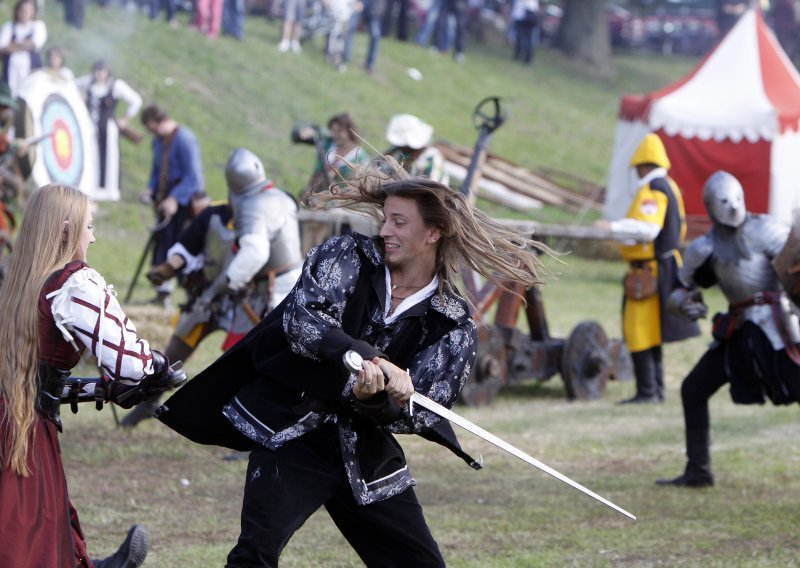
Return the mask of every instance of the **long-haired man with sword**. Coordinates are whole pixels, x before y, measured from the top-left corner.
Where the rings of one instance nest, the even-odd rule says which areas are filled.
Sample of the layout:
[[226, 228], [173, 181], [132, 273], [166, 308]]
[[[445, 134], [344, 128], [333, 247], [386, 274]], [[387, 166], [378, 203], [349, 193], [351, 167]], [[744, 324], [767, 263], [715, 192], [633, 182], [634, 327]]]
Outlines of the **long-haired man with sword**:
[[[227, 566], [275, 566], [290, 537], [322, 505], [367, 566], [444, 566], [444, 561], [413, 490], [414, 482], [394, 434], [418, 434], [445, 445], [476, 468], [481, 467], [462, 451], [449, 424], [436, 414], [422, 410], [410, 412], [409, 399], [418, 392], [446, 407], [452, 406], [469, 375], [476, 357], [477, 331], [468, 304], [457, 288], [459, 272], [466, 266], [497, 282], [535, 286], [541, 283], [542, 267], [528, 248], [543, 246], [499, 225], [472, 207], [464, 196], [426, 177], [410, 178], [394, 160], [379, 159], [330, 192], [312, 195], [312, 204], [338, 206], [372, 215], [382, 226], [378, 236], [351, 235], [332, 238], [308, 253], [300, 279], [288, 297], [241, 341], [159, 409], [160, 420], [197, 442], [251, 450], [245, 486], [239, 541], [229, 555]], [[353, 350], [363, 359], [363, 371], [355, 372], [344, 363], [343, 356]]]

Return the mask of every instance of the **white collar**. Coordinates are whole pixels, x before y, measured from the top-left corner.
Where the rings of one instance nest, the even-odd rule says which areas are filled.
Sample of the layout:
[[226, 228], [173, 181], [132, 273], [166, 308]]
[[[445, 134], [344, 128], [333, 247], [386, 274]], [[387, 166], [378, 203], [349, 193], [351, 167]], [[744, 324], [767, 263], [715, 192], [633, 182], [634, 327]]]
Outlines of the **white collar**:
[[392, 289], [390, 272], [387, 266], [385, 268], [386, 294], [386, 298], [384, 314], [384, 323], [388, 324], [393, 322], [404, 312], [434, 293], [438, 287], [438, 276], [435, 275], [429, 284], [413, 294], [405, 298], [398, 306], [394, 312], [390, 315], [387, 314], [391, 308], [391, 299]]

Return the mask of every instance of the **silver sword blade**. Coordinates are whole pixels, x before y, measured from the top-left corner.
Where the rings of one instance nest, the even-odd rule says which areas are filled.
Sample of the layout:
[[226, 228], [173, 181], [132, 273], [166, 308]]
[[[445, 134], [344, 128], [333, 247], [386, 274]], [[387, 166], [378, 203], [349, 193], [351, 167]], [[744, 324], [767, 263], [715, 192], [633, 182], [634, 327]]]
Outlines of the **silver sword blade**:
[[514, 446], [492, 434], [463, 417], [415, 391], [411, 398], [411, 403], [416, 404], [444, 418], [529, 464], [597, 500], [631, 519], [636, 521], [636, 517], [627, 511], [536, 459]]

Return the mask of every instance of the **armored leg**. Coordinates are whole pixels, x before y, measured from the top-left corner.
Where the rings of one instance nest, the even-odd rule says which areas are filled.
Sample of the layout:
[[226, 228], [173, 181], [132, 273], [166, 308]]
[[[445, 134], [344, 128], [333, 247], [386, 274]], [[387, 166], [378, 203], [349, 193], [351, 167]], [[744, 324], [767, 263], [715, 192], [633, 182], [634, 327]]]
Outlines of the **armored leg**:
[[710, 456], [710, 419], [707, 400], [728, 380], [725, 373], [724, 349], [713, 349], [706, 352], [681, 385], [681, 394], [685, 423], [687, 464], [683, 475], [673, 479], [662, 479], [657, 481], [657, 485], [667, 485], [682, 487], [706, 487], [714, 484]]
[[714, 482], [711, 466], [709, 430], [686, 430], [686, 438], [687, 464], [683, 474], [673, 479], [660, 479], [656, 481], [656, 485], [697, 488], [713, 486]]

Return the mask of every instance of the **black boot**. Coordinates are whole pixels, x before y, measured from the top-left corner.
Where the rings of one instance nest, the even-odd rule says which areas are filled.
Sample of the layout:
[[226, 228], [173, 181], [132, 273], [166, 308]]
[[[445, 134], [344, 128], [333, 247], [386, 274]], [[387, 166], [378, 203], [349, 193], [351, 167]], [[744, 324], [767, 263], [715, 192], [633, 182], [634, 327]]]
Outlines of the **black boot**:
[[124, 428], [132, 428], [134, 427], [144, 420], [153, 418], [155, 410], [160, 406], [160, 395], [156, 396], [156, 397], [143, 401], [133, 408], [123, 419], [119, 424]]
[[714, 486], [714, 481], [711, 469], [709, 434], [709, 430], [693, 430], [686, 432], [687, 450], [688, 461], [684, 473], [679, 477], [672, 479], [661, 479], [656, 481], [656, 485], [697, 488]]
[[113, 555], [101, 560], [93, 560], [94, 568], [136, 568], [143, 564], [147, 554], [148, 548], [148, 538], [147, 533], [143, 526], [139, 525], [134, 525], [129, 531], [125, 540]]

